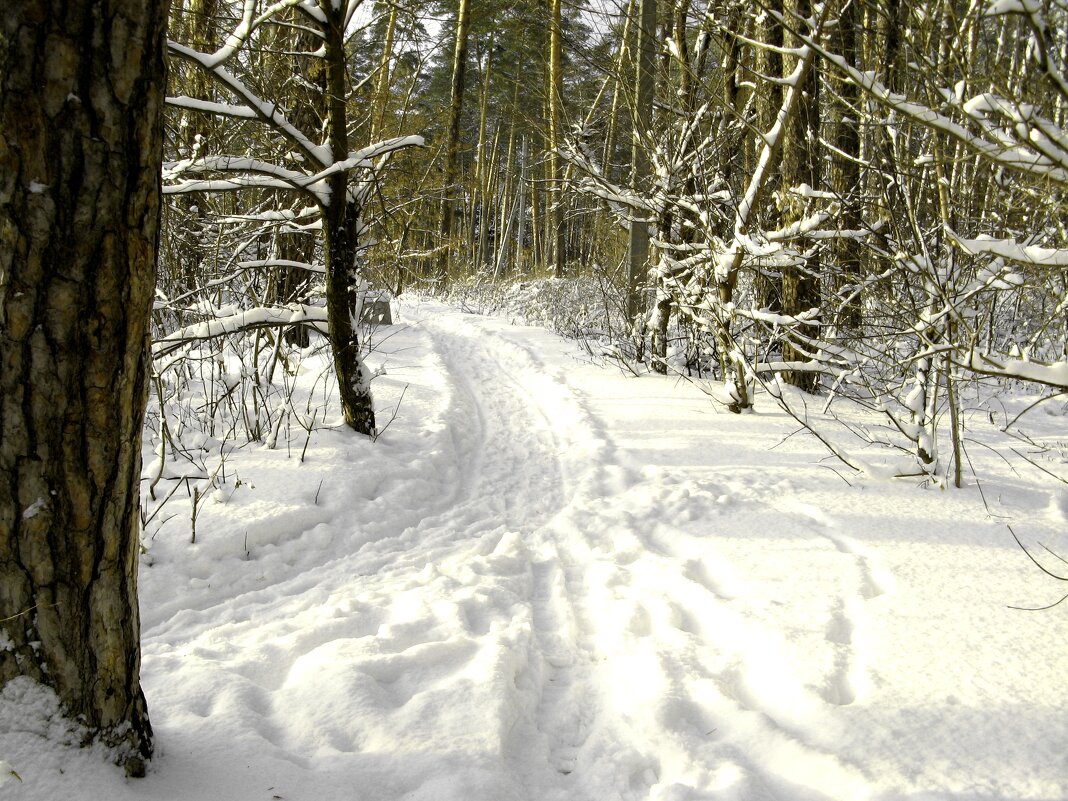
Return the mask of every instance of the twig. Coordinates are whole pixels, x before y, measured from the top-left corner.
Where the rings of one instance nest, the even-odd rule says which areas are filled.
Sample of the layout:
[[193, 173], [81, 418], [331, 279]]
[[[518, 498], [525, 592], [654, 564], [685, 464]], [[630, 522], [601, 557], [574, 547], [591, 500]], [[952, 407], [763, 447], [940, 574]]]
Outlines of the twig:
[[406, 384], [402, 390], [401, 394], [389, 420], [388, 420], [384, 426], [376, 430], [372, 435], [372, 442], [377, 442], [377, 440], [390, 426], [398, 416], [400, 407], [407, 390], [411, 386]]
[[1055, 607], [1067, 599], [1068, 599], [1068, 593], [1066, 595], [1054, 603], [1040, 607], [1024, 607], [1009, 605], [1008, 608], [1019, 611], [1045, 611]]
[[310, 438], [315, 424], [315, 419], [319, 409], [313, 410], [311, 420], [307, 426], [303, 426], [303, 421], [301, 421], [302, 426], [306, 428], [307, 436], [300, 457], [300, 462], [304, 464], [307, 448], [310, 442]]
[[1057, 575], [1046, 568], [1040, 563], [1035, 558], [1022, 543], [1011, 527], [1012, 526], [1006, 525], [1008, 529], [1021, 549], [1036, 566], [1044, 573], [1057, 580], [1064, 581], [1068, 581], [1068, 577]]
[[[16, 614], [6, 618], [0, 619], [0, 623], [5, 623], [14, 620], [35, 610], [41, 608], [41, 604], [37, 604], [17, 613]], [[51, 604], [46, 604], [44, 608], [52, 608], [60, 606], [59, 602]]]

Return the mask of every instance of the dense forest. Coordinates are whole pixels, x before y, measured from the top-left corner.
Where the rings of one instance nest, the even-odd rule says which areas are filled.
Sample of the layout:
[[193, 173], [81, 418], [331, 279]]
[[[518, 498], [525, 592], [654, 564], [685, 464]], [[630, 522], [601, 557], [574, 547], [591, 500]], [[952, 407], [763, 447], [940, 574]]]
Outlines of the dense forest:
[[[1066, 389], [1067, 291], [1062, 195], [1068, 175], [1063, 8], [1056, 3], [793, 2], [754, 6], [689, 0], [633, 0], [629, 4], [540, 2], [346, 3], [336, 9], [295, 2], [261, 5], [191, 0], [172, 5], [164, 240], [156, 318], [157, 349], [169, 352], [209, 332], [258, 329], [252, 349], [272, 348], [264, 326], [288, 329], [272, 355], [308, 341], [291, 323], [316, 319], [328, 326], [347, 420], [365, 434], [375, 428], [357, 335], [348, 320], [364, 291], [482, 292], [505, 281], [558, 278], [585, 287], [558, 323], [634, 368], [708, 378], [710, 394], [734, 412], [751, 407], [756, 385], [827, 391], [878, 411], [910, 457], [894, 468], [900, 474], [961, 476], [958, 388], [982, 376], [1040, 382], [1056, 395]], [[937, 420], [950, 418], [940, 446]]]

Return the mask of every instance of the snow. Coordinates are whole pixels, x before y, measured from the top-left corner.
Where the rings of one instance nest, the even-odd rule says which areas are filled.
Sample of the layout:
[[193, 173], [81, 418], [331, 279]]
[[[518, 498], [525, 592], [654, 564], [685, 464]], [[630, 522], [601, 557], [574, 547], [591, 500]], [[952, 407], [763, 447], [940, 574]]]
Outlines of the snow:
[[1040, 11], [1040, 6], [1036, 3], [1029, 0], [995, 0], [984, 13], [988, 16], [993, 16], [1011, 14], [1020, 14], [1035, 13]]
[[220, 66], [220, 62], [212, 55], [200, 53], [176, 42], [168, 41], [167, 46], [170, 54], [201, 64], [203, 68], [212, 72], [220, 82], [230, 90], [262, 119], [270, 124], [324, 167], [334, 162], [328, 145], [317, 145], [303, 133], [288, 121], [276, 104], [261, 99], [240, 79]]
[[[100, 749], [78, 750], [49, 693], [27, 681], [10, 682], [0, 695], [0, 756], [21, 778], [2, 787], [11, 801], [63, 799], [356, 799], [360, 801], [752, 801], [1056, 799], [1068, 798], [1068, 640], [1063, 609], [1025, 613], [1008, 607], [1048, 604], [1055, 589], [1013, 542], [1006, 521], [1036, 553], [1068, 553], [1068, 491], [1001, 468], [998, 454], [973, 448], [985, 485], [941, 492], [902, 482], [840, 476], [841, 469], [764, 396], [747, 416], [719, 413], [699, 388], [668, 377], [630, 378], [544, 330], [454, 311], [428, 301], [405, 300], [369, 355], [380, 418], [397, 417], [375, 442], [332, 428], [317, 428], [301, 461], [305, 431], [295, 427], [292, 446], [228, 448], [222, 492], [203, 496], [191, 545], [187, 492], [178, 492], [146, 528], [140, 574], [144, 685], [159, 750], [146, 779], [125, 781]], [[1023, 419], [1063, 440], [1064, 404], [1048, 403]], [[217, 439], [191, 437], [211, 464], [222, 446]]]
[[291, 304], [284, 307], [258, 307], [239, 311], [227, 309], [225, 315], [190, 325], [174, 331], [153, 343], [153, 353], [158, 356], [172, 352], [183, 345], [193, 341], [215, 338], [253, 327], [283, 327], [303, 322], [326, 324], [328, 320], [327, 310], [323, 307], [300, 304]]
[[1048, 385], [1068, 392], [1068, 359], [1054, 362], [1038, 362], [1022, 358], [1015, 358], [998, 354], [983, 353], [976, 349], [962, 351], [960, 362], [970, 369], [980, 373], [1015, 377], [1024, 380]]
[[22, 513], [22, 519], [31, 519], [37, 516], [39, 513], [47, 508], [47, 501], [42, 497], [38, 497], [35, 501], [28, 506]]
[[1047, 267], [1068, 267], [1068, 249], [1058, 248], [1048, 248], [1030, 245], [1021, 245], [1012, 239], [997, 239], [986, 236], [970, 239], [959, 237], [949, 232], [954, 241], [967, 253], [972, 255], [987, 254], [1031, 265]]

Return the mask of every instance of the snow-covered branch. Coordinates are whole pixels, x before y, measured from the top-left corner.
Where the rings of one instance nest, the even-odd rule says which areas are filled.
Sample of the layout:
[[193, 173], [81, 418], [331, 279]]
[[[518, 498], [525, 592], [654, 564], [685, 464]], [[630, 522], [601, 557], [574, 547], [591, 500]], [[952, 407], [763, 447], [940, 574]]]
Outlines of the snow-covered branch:
[[977, 348], [955, 350], [952, 355], [954, 363], [958, 366], [979, 374], [1036, 383], [1068, 391], [1068, 360], [1048, 362], [1023, 359], [1001, 354], [984, 353]]
[[1050, 248], [1018, 244], [1015, 239], [998, 239], [986, 236], [969, 239], [961, 237], [952, 231], [946, 231], [953, 242], [969, 255], [988, 255], [1036, 267], [1053, 268], [1068, 268], [1068, 248]]
[[153, 357], [167, 356], [192, 343], [261, 328], [278, 328], [301, 324], [310, 325], [325, 333], [328, 319], [327, 310], [323, 307], [299, 304], [278, 308], [259, 307], [246, 310], [224, 317], [205, 321], [181, 328], [154, 342], [152, 346]]
[[254, 92], [239, 78], [214, 61], [213, 56], [195, 50], [173, 41], [168, 41], [168, 50], [171, 54], [191, 62], [211, 75], [219, 84], [242, 100], [255, 117], [270, 125], [286, 138], [306, 156], [324, 168], [329, 166], [333, 161], [329, 146], [315, 144], [309, 137], [290, 122], [277, 104], [265, 101]]
[[[811, 38], [805, 37], [810, 46], [865, 93], [885, 107], [920, 125], [948, 136], [990, 162], [1033, 177], [1048, 180], [1062, 187], [1068, 187], [1068, 139], [1047, 136], [1045, 144], [1038, 141], [1031, 132], [1039, 130], [1021, 118], [1026, 136], [1014, 135], [1010, 138], [977, 135], [966, 123], [973, 124], [989, 136], [993, 132], [984, 114], [991, 107], [990, 103], [961, 106], [964, 121], [959, 121], [944, 113], [905, 95], [893, 92], [871, 71], [862, 71], [848, 63], [843, 57], [833, 53]], [[1007, 133], [1009, 129], [998, 129]]]

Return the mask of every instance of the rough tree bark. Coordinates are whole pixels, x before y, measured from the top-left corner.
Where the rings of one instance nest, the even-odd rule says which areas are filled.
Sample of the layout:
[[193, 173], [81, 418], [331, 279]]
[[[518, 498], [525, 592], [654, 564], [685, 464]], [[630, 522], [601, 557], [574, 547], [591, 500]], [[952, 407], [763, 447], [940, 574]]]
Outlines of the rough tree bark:
[[139, 680], [140, 660], [137, 585], [141, 432], [150, 372], [147, 342], [159, 230], [165, 28], [168, 0], [7, 0], [0, 18], [0, 639], [0, 685], [25, 676], [52, 687], [68, 712], [112, 748], [130, 775], [141, 775], [152, 752], [151, 729]]

